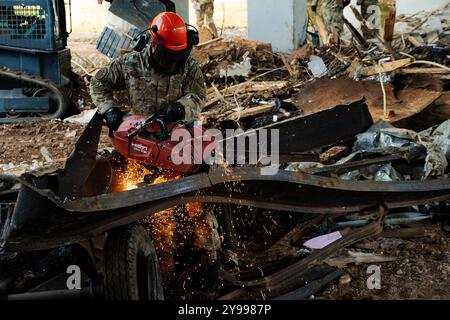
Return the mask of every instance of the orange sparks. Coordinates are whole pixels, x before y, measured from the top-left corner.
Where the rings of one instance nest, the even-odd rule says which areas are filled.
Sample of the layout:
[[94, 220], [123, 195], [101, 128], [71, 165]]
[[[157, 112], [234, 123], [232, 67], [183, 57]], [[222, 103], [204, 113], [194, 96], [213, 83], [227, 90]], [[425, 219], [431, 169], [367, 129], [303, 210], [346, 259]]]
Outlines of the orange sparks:
[[136, 161], [128, 160], [123, 174], [123, 178], [124, 182], [123, 191], [127, 191], [132, 190], [138, 188], [139, 184], [143, 183], [145, 175], [149, 174], [152, 172], [143, 166], [143, 165]]

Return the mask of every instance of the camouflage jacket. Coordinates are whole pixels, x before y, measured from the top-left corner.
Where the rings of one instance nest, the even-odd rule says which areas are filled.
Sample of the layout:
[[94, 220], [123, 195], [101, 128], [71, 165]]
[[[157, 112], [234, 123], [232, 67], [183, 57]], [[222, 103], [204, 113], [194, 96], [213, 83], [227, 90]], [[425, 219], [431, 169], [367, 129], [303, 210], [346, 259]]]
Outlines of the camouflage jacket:
[[179, 102], [185, 107], [186, 115], [186, 120], [197, 120], [204, 106], [206, 98], [206, 89], [202, 72], [197, 63], [191, 56], [185, 66], [178, 75], [168, 75], [158, 72], [151, 67], [149, 61], [149, 48], [141, 52], [133, 52], [111, 62], [109, 66], [98, 71], [91, 81], [90, 90], [93, 101], [102, 115], [112, 108], [118, 106], [113, 96], [114, 91], [126, 89], [130, 97], [131, 107], [131, 112], [138, 115], [157, 114], [165, 114], [167, 108], [170, 103]]
[[312, 6], [318, 6], [318, 5], [320, 2], [322, 6], [329, 7], [337, 7], [346, 6], [349, 4], [350, 0], [312, 0], [311, 3]]
[[206, 5], [204, 4], [214, 3], [214, 0], [200, 0], [198, 1], [200, 5]]

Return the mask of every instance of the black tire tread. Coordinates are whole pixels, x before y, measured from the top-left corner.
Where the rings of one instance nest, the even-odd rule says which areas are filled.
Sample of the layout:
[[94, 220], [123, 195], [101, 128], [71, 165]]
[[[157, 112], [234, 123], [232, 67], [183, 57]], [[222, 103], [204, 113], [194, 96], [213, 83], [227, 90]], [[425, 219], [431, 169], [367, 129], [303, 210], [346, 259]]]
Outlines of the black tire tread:
[[[138, 282], [136, 269], [137, 257], [139, 250], [143, 250], [145, 256], [152, 256], [157, 275], [156, 283], [161, 282], [161, 278], [159, 268], [156, 257], [156, 252], [152, 243], [145, 229], [140, 224], [132, 224], [109, 232], [105, 246], [105, 298], [108, 300], [139, 300]], [[162, 284], [156, 289], [162, 291]], [[162, 294], [157, 294], [157, 296], [162, 296]]]

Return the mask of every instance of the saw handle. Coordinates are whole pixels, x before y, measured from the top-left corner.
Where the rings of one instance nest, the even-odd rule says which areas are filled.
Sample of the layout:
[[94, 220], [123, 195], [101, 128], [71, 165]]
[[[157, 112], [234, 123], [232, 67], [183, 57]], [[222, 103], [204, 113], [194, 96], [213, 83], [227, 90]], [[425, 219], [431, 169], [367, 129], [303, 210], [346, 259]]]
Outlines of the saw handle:
[[167, 128], [166, 127], [163, 120], [164, 120], [164, 116], [157, 116], [155, 113], [148, 118], [144, 121], [139, 124], [134, 131], [128, 134], [126, 137], [130, 139], [136, 136], [137, 134], [150, 125], [156, 122], [159, 125], [160, 129], [160, 134], [161, 134], [163, 138], [162, 140], [166, 139], [168, 136]]

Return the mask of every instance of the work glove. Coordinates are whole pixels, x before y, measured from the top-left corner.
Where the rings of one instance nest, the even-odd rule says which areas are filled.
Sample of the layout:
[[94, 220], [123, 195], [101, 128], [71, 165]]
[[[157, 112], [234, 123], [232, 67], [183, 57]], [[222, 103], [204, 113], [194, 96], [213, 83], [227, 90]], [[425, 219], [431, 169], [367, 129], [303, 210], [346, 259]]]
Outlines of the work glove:
[[105, 113], [103, 116], [105, 120], [107, 127], [116, 132], [123, 120], [124, 113], [123, 113], [119, 108], [115, 107]]
[[166, 118], [167, 122], [175, 122], [180, 120], [184, 120], [186, 115], [184, 106], [180, 103], [178, 102], [174, 102], [169, 105], [166, 112]]

